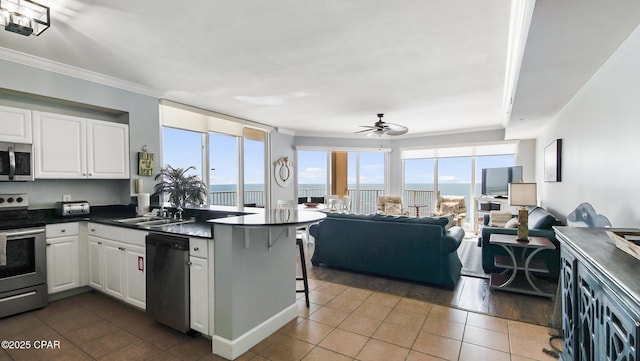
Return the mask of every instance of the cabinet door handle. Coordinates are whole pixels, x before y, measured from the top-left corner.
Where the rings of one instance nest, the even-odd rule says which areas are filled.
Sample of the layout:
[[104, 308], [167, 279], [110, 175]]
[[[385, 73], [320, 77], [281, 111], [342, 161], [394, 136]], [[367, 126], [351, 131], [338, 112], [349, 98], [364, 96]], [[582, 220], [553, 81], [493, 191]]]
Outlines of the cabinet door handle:
[[199, 247], [194, 247], [194, 251], [198, 251], [199, 249]]
[[125, 248], [123, 247], [119, 247], [117, 248], [121, 251], [125, 251]]
[[51, 246], [51, 243], [46, 243], [47, 248], [49, 246]]
[[89, 230], [92, 232], [93, 232], [97, 231], [94, 229]]
[[61, 229], [62, 234], [63, 233], [66, 232], [66, 229]]
[[192, 262], [190, 261], [186, 261], [186, 264], [190, 266], [192, 265]]
[[102, 245], [102, 242], [97, 242], [98, 245]]

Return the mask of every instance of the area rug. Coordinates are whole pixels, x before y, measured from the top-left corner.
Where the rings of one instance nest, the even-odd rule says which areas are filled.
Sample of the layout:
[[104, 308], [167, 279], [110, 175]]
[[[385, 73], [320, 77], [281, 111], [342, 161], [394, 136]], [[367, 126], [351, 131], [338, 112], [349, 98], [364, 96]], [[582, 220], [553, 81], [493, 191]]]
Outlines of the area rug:
[[464, 239], [457, 251], [462, 264], [461, 274], [465, 276], [484, 278], [489, 278], [489, 275], [484, 272], [482, 268], [482, 258], [481, 247], [477, 247], [477, 239], [473, 238], [474, 239]]

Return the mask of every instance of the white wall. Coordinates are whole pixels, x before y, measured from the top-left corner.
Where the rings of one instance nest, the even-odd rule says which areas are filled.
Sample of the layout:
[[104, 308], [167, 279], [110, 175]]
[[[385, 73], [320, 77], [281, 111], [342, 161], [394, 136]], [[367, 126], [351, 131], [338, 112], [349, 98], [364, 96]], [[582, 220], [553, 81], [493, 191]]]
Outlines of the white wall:
[[[542, 205], [563, 219], [581, 202], [590, 202], [598, 212], [607, 216], [615, 227], [640, 227], [640, 66], [640, 28], [637, 28], [631, 35], [551, 122], [548, 127], [538, 138], [536, 147], [537, 161], [537, 178]], [[559, 137], [562, 141], [562, 181], [557, 183], [543, 183], [543, 148]]]

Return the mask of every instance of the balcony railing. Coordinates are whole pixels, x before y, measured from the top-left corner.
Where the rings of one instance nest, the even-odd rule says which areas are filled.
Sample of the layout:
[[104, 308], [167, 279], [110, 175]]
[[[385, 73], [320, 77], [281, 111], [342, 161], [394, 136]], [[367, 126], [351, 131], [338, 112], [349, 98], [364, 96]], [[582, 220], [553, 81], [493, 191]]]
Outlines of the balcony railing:
[[[210, 193], [210, 205], [233, 206], [237, 205], [237, 191], [229, 191], [215, 192], [215, 191]], [[244, 204], [253, 205], [261, 207], [265, 206], [264, 205], [264, 192], [259, 190], [253, 190], [251, 191], [244, 191]]]
[[436, 209], [435, 208], [437, 198], [435, 192], [432, 190], [405, 190], [403, 196], [403, 200], [405, 208], [413, 209], [412, 210], [414, 213], [411, 214], [418, 216], [427, 216]]
[[[426, 216], [434, 209], [436, 199], [434, 190], [405, 190], [403, 196], [403, 203], [405, 208], [413, 215]], [[360, 189], [358, 192], [354, 189], [349, 189], [348, 194], [352, 200], [352, 212], [358, 214], [371, 214], [376, 213], [377, 198], [385, 194], [383, 190]], [[210, 197], [211, 205], [233, 206], [237, 206], [237, 193], [234, 191], [224, 191], [220, 192], [211, 192]], [[264, 191], [244, 191], [244, 204], [248, 204], [258, 206], [264, 206]], [[299, 197], [321, 197], [325, 195], [325, 190], [322, 188], [308, 188], [299, 190]]]

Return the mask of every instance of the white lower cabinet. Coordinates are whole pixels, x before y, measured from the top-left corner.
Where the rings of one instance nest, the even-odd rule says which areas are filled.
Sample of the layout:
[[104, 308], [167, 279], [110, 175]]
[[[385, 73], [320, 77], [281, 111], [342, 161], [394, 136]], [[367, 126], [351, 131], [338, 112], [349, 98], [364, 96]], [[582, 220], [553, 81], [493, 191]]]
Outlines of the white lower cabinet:
[[124, 296], [126, 301], [141, 308], [145, 308], [146, 302], [146, 278], [145, 269], [146, 265], [145, 260], [145, 248], [131, 245], [127, 245], [124, 252], [124, 281], [125, 289]]
[[190, 238], [190, 255], [189, 259], [190, 263], [190, 328], [208, 336], [209, 334], [209, 266], [207, 240], [198, 238]]
[[146, 277], [145, 273], [146, 263], [144, 240], [147, 232], [93, 223], [89, 223], [88, 227], [89, 271], [89, 285], [94, 288], [142, 309], [146, 308]]
[[190, 256], [190, 327], [195, 330], [203, 334], [208, 334], [209, 315], [208, 312], [208, 263], [207, 259]]
[[104, 262], [105, 266], [104, 271], [104, 280], [103, 291], [117, 298], [124, 299], [124, 280], [123, 273], [124, 269], [123, 260], [124, 248], [122, 243], [109, 240], [104, 240], [103, 245]]
[[55, 293], [80, 287], [79, 257], [79, 239], [78, 222], [72, 223], [55, 224], [46, 226], [46, 233], [47, 237], [46, 241], [47, 281], [47, 289], [49, 294]]
[[93, 236], [88, 236], [88, 248], [89, 270], [89, 280], [88, 285], [96, 289], [102, 290], [104, 286], [104, 263], [103, 244], [104, 240], [101, 238]]

